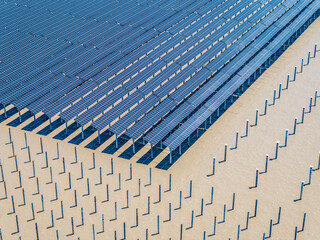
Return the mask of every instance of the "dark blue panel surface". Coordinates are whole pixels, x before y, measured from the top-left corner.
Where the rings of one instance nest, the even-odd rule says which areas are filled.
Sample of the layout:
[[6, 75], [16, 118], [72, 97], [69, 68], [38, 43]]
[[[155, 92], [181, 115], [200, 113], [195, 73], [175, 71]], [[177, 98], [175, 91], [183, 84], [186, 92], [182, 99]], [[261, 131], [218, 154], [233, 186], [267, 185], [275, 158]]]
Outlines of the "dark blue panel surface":
[[[114, 133], [119, 137], [119, 142], [107, 146], [105, 152], [114, 153], [131, 138], [149, 141], [155, 149], [144, 156], [140, 162], [145, 163], [152, 161], [152, 153], [158, 154], [163, 150], [157, 144], [164, 143], [172, 149], [182, 144], [189, 135], [193, 142], [195, 130], [249, 78], [255, 78], [259, 67], [267, 68], [266, 60], [296, 36], [306, 21], [319, 9], [320, 3], [316, 0], [299, 1], [295, 0], [252, 0], [248, 1], [228, 0], [187, 0], [183, 1], [163, 0], [158, 1], [144, 0], [110, 1], [22, 1], [9, 1], [0, 5], [0, 46], [1, 50], [0, 69], [0, 106], [7, 111], [0, 116], [0, 122], [11, 116], [10, 125], [20, 125], [18, 110], [26, 109], [21, 117], [21, 122], [37, 113], [43, 112], [38, 121], [29, 124], [25, 129], [32, 130], [39, 124], [44, 127], [39, 133], [46, 135], [51, 132], [47, 119], [57, 119], [50, 124], [53, 131], [63, 124], [68, 123], [68, 135], [65, 129], [55, 137], [63, 140], [80, 127], [84, 127], [84, 139], [99, 130], [106, 130], [87, 146], [95, 150]], [[80, 133], [70, 142], [79, 144], [84, 140]], [[157, 166], [163, 169], [168, 168], [168, 157]], [[133, 150], [127, 150], [125, 156], [133, 156]], [[138, 150], [145, 144], [140, 142], [136, 144]], [[174, 152], [174, 162], [178, 155]]]

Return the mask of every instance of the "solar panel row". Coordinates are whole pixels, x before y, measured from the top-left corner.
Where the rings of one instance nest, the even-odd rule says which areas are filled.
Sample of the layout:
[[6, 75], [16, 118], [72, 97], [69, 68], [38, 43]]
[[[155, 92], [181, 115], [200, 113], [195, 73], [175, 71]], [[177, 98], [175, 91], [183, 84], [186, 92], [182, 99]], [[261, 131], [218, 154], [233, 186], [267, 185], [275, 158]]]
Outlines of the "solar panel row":
[[[190, 118], [175, 131], [163, 144], [167, 146], [172, 149], [176, 148], [196, 129], [211, 115], [216, 111], [221, 104], [229, 98], [231, 94], [237, 90], [246, 80], [249, 77], [256, 71], [256, 66], [262, 65], [276, 50], [280, 48], [295, 31], [299, 29], [304, 22], [303, 20], [308, 19], [314, 13], [316, 9], [319, 9], [320, 3], [314, 2], [306, 12], [301, 15], [290, 24], [290, 29], [286, 29], [279, 34], [266, 48], [262, 50], [248, 63], [246, 67], [241, 70], [225, 85], [212, 97]], [[291, 14], [296, 11], [297, 8], [302, 8], [307, 5], [307, 3], [299, 2], [296, 8], [291, 9], [290, 15]], [[289, 18], [281, 18], [280, 21], [284, 24], [286, 24], [282, 21], [288, 20], [292, 20]], [[273, 35], [268, 35], [270, 40]], [[257, 41], [261, 40], [258, 37]]]
[[143, 139], [155, 145], [162, 140], [164, 145], [174, 150], [209, 117], [273, 54], [281, 47], [284, 43], [320, 6], [319, 1], [313, 0], [300, 1], [296, 0], [210, 0], [188, 0], [181, 4], [179, 0], [98, 1], [49, 1], [33, 2], [23, 1], [0, 2], [0, 46], [2, 50], [0, 58], [0, 101], [4, 106], [12, 104], [19, 109], [27, 108], [34, 114], [42, 112], [51, 117], [58, 115], [66, 121], [74, 121], [83, 126], [91, 125], [100, 132], [106, 129], [118, 135], [124, 134], [134, 139]]

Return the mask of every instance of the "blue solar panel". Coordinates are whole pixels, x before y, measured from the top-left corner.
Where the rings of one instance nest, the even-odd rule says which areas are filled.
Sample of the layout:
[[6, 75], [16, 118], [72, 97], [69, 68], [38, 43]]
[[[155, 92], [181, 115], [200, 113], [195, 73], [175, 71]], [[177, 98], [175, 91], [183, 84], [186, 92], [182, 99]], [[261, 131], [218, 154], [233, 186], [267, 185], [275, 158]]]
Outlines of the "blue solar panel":
[[168, 78], [174, 74], [181, 68], [180, 65], [176, 64], [177, 63], [172, 63], [172, 64], [162, 71], [154, 78], [146, 84], [139, 88], [139, 91], [146, 95], [152, 91], [153, 91], [166, 81]]
[[82, 81], [81, 80], [77, 78], [67, 79], [67, 77], [65, 77], [65, 81], [60, 85], [54, 89], [39, 98], [31, 103], [27, 106], [33, 113], [37, 113], [44, 110], [45, 108], [51, 104], [56, 102], [59, 99], [82, 83]]
[[225, 1], [223, 0], [217, 0], [215, 1], [211, 1], [209, 2], [198, 10], [197, 9], [197, 13], [201, 14], [202, 15], [206, 13], [210, 10], [213, 10], [214, 9], [219, 5]]
[[175, 106], [176, 106], [176, 102], [168, 98], [167, 98], [152, 110], [148, 113], [132, 127], [126, 132], [126, 135], [130, 136], [132, 138], [137, 139], [143, 134], [168, 112]]
[[97, 87], [97, 84], [90, 80], [79, 86], [69, 93], [61, 98], [53, 104], [48, 106], [44, 109], [44, 113], [51, 117], [52, 117], [77, 100], [82, 97], [89, 92], [94, 88]]
[[55, 76], [52, 74], [47, 72], [33, 79], [33, 81], [26, 85], [24, 84], [17, 85], [17, 83], [14, 89], [12, 85], [14, 84], [8, 84], [0, 90], [0, 92], [5, 94], [0, 96], [0, 102], [7, 104], [11, 103], [13, 100], [29, 91], [30, 91], [43, 83], [44, 81], [52, 79]]
[[208, 40], [204, 39], [206, 40], [204, 40], [195, 46], [190, 50], [178, 59], [177, 62], [178, 63], [182, 66], [188, 63], [192, 60], [195, 59], [196, 56], [201, 53], [205, 50], [210, 46], [212, 45], [212, 42]]
[[[126, 94], [126, 90], [124, 88], [120, 87], [110, 94], [98, 102], [92, 107], [76, 118], [76, 121], [83, 125], [87, 124], [91, 121], [97, 116], [102, 113], [107, 109], [114, 104], [119, 100], [119, 96], [125, 95]], [[73, 112], [70, 116], [70, 118], [73, 116], [75, 116]], [[67, 117], [63, 114], [60, 115], [65, 117], [63, 118]], [[80, 111], [76, 111], [79, 112], [80, 114]]]
[[37, 85], [37, 87], [32, 89], [28, 92], [25, 92], [22, 96], [21, 94], [17, 95], [17, 98], [11, 103], [21, 109], [25, 107], [37, 99], [47, 94], [55, 88], [66, 82], [67, 82], [68, 78], [62, 75], [58, 75], [41, 84]]
[[235, 0], [229, 0], [227, 1], [226, 1], [211, 12], [209, 14], [212, 19], [216, 18], [217, 17], [223, 13], [228, 11], [228, 9], [229, 9], [239, 1]]
[[173, 112], [175, 113], [170, 115], [155, 128], [143, 138], [154, 145], [156, 144], [162, 139], [187, 116], [188, 116], [188, 112], [192, 112], [195, 108], [191, 105], [189, 103], [185, 102], [178, 108]]
[[[13, 81], [7, 81], [10, 79], [1, 81], [0, 85], [1, 85], [0, 91], [0, 95], [6, 94], [8, 95], [12, 95], [11, 90], [16, 88], [21, 85], [25, 83], [23, 82], [27, 82], [20, 79], [16, 79]], [[47, 72], [43, 72], [39, 74], [36, 77], [35, 81], [41, 81], [41, 78], [49, 78], [54, 76], [54, 74]]]
[[209, 37], [210, 40], [214, 42], [218, 41], [226, 34], [237, 25], [239, 24], [239, 22], [233, 18], [224, 25], [225, 26], [220, 28], [211, 35]]
[[169, 28], [171, 27], [178, 21], [183, 17], [187, 16], [189, 14], [181, 10], [181, 12], [177, 13], [169, 18], [166, 19], [161, 22], [161, 23], [154, 27], [157, 31], [161, 32], [165, 31]]
[[250, 3], [249, 1], [240, 1], [229, 10], [222, 14], [221, 16], [226, 19], [229, 19], [233, 17], [238, 13]]
[[170, 62], [176, 58], [181, 55], [185, 52], [191, 47], [195, 45], [198, 41], [199, 40], [193, 37], [190, 37], [190, 38], [186, 40], [178, 46], [173, 50], [167, 54], [162, 57], [163, 60], [169, 63]]
[[258, 23], [258, 24], [252, 27], [249, 32], [246, 33], [235, 43], [241, 47], [240, 49], [241, 49], [247, 45], [256, 37], [268, 27], [262, 24], [263, 23]]
[[205, 26], [193, 36], [199, 40], [206, 39], [207, 37], [208, 36], [217, 28], [224, 22], [222, 19], [218, 19], [213, 21], [212, 22]]
[[228, 36], [223, 39], [223, 42], [227, 44], [226, 45], [232, 44], [235, 41], [243, 34], [247, 31], [248, 31], [251, 26], [252, 28], [252, 24], [251, 23], [246, 21], [229, 34], [228, 35]]
[[194, 22], [201, 17], [199, 15], [194, 13], [195, 14], [192, 14], [178, 23], [167, 31], [171, 32], [169, 33], [175, 34], [182, 30]]
[[224, 83], [230, 76], [222, 71], [221, 71], [211, 79], [210, 80], [207, 84], [202, 87], [193, 95], [188, 100], [188, 102], [194, 106], [198, 106], [200, 104], [208, 97], [220, 87], [220, 85]]
[[[244, 83], [247, 78], [255, 72], [256, 66], [260, 65], [268, 59], [273, 53], [267, 49], [262, 49], [249, 63], [249, 64], [240, 70], [238, 74], [234, 76], [234, 77], [206, 102], [204, 106], [198, 110], [196, 114], [193, 115], [185, 122], [171, 135], [168, 138], [163, 144], [167, 146], [172, 149], [176, 148], [195, 130], [223, 103], [226, 99]], [[280, 47], [293, 33], [285, 30], [275, 39], [269, 45], [271, 46], [270, 49], [274, 50]], [[302, 22], [299, 18], [294, 21], [297, 22]], [[279, 43], [279, 39], [283, 39], [281, 44]]]
[[268, 18], [263, 19], [261, 22], [266, 25], [268, 25], [272, 24], [275, 20], [276, 19], [281, 16], [286, 9], [284, 6], [280, 5], [280, 6], [275, 9], [275, 10], [270, 13], [270, 17]]
[[0, 67], [0, 103], [5, 105], [12, 104], [19, 109], [28, 108], [34, 113], [42, 112], [51, 117], [59, 114], [64, 121], [74, 119], [77, 124], [85, 125], [89, 123], [99, 130], [107, 129], [117, 134], [124, 133], [133, 138], [143, 138], [155, 145], [162, 139], [173, 150], [225, 101], [260, 65], [286, 42], [319, 7], [319, 1], [277, 0], [240, 1], [236, 0], [199, 0], [173, 1], [169, 0], [105, 1], [81, 1], [73, 2], [35, 1], [9, 2], [1, 5], [0, 14], [5, 21], [0, 21], [0, 45], [2, 52]]
[[213, 72], [215, 72], [219, 69], [225, 64], [234, 56], [241, 50], [241, 48], [237, 43], [233, 43], [228, 49], [223, 52], [216, 58], [211, 61], [207, 66], [205, 67]]
[[159, 100], [158, 98], [153, 95], [150, 95], [141, 103], [133, 109], [123, 117], [118, 120], [115, 124], [110, 127], [110, 130], [117, 134], [120, 134], [125, 130], [132, 124], [140, 117], [144, 115], [149, 109], [150, 111], [150, 106], [154, 106]]
[[261, 7], [261, 3], [257, 2], [253, 2], [253, 3], [239, 14], [234, 18], [240, 22], [243, 21], [247, 18], [249, 17], [250, 20], [251, 16], [249, 15], [251, 15]]
[[[213, 85], [213, 87], [212, 91], [208, 91], [209, 94], [207, 94], [203, 95], [203, 98], [204, 98], [210, 94], [210, 92], [214, 91], [214, 89], [218, 89], [216, 88], [220, 86], [219, 85], [221, 84], [227, 79], [229, 75], [222, 72], [219, 73], [223, 73], [219, 75], [226, 77], [225, 78], [224, 81], [222, 77], [222, 80], [220, 76], [221, 81], [220, 83], [220, 84]], [[243, 53], [245, 54], [242, 54], [242, 58], [249, 53], [254, 51], [254, 50], [249, 48], [246, 52]], [[261, 53], [261, 54], [258, 55], [260, 56], [264, 54], [265, 53]], [[201, 102], [205, 99], [203, 99], [199, 101], [200, 102]], [[247, 72], [248, 75], [251, 72]], [[197, 97], [197, 95], [193, 95], [196, 96], [193, 98]], [[206, 90], [205, 88], [202, 89]], [[192, 101], [192, 97], [191, 100], [189, 101]], [[240, 56], [241, 58], [241, 55]]]
[[[102, 129], [107, 126], [113, 121], [118, 118], [135, 104], [139, 102], [142, 98], [143, 100], [144, 95], [143, 95], [137, 91], [132, 94], [126, 98], [117, 105], [109, 110], [96, 120], [94, 121], [92, 125], [98, 129]], [[89, 114], [88, 116], [88, 120], [89, 120], [91, 116]], [[81, 120], [82, 116], [82, 115], [78, 116]], [[87, 112], [85, 112], [85, 115], [87, 115]]]
[[281, 4], [285, 5], [283, 6], [286, 6], [287, 10], [288, 9], [294, 5], [297, 1], [298, 0], [287, 0]]
[[[131, 136], [135, 136], [133, 135], [134, 133], [136, 137], [138, 137], [143, 133], [140, 131], [136, 130], [134, 130], [138, 128], [146, 130], [149, 128], [162, 117], [177, 104], [173, 104], [173, 100], [161, 102], [160, 104], [151, 111], [142, 119], [142, 124], [139, 120], [137, 127], [133, 126], [133, 130], [129, 130], [126, 134]], [[174, 98], [176, 101], [180, 101], [187, 96], [186, 92], [191, 90], [190, 86], [195, 83], [199, 84], [207, 79], [211, 73], [205, 70], [197, 74], [197, 78], [191, 78], [195, 80], [190, 80], [171, 95], [170, 97]], [[185, 90], [185, 92], [182, 91]], [[193, 85], [196, 86], [198, 85]]]
[[164, 43], [159, 47], [154, 50], [150, 53], [149, 52], [148, 57], [154, 60], [158, 58], [162, 55], [166, 53], [170, 48], [172, 48], [183, 40], [184, 40], [184, 36], [183, 38], [180, 34], [174, 36], [166, 42]]
[[257, 12], [251, 16], [248, 20], [250, 22], [254, 24], [255, 24], [259, 21], [260, 21], [262, 17], [263, 17], [271, 11], [274, 7], [272, 4], [267, 4], [265, 5]]
[[203, 107], [196, 113], [198, 114], [194, 115], [185, 122], [185, 124], [180, 127], [178, 131], [174, 132], [163, 144], [171, 149], [175, 149], [176, 148], [195, 130], [213, 113], [208, 109], [204, 107]]
[[209, 71], [205, 69], [202, 69], [202, 70], [196, 73], [193, 77], [174, 92], [170, 95], [170, 97], [179, 103], [183, 100], [190, 94], [191, 94], [194, 89], [195, 89], [208, 78], [213, 74]]
[[195, 69], [191, 66], [193, 65], [189, 65], [189, 66], [182, 70], [178, 73], [172, 78], [164, 84], [158, 89], [153, 93], [161, 98], [162, 98], [168, 94], [178, 85], [191, 75], [191, 74], [195, 72]]
[[149, 66], [143, 71], [134, 77], [129, 81], [123, 85], [128, 91], [130, 91], [136, 88], [141, 84], [144, 83], [148, 79], [153, 76], [161, 69], [167, 64], [162, 61], [156, 61], [156, 62]]

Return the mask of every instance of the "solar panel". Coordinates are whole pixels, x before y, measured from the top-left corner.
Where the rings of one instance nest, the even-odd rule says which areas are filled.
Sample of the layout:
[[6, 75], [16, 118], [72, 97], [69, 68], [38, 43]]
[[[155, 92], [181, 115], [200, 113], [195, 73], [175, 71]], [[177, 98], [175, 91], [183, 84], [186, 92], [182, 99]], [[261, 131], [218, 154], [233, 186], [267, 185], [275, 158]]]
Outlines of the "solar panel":
[[[98, 129], [102, 129], [109, 125], [112, 121], [119, 117], [129, 109], [135, 104], [139, 102], [142, 98], [143, 100], [144, 95], [143, 95], [137, 91], [132, 94], [126, 98], [117, 105], [109, 110], [96, 120], [94, 121], [92, 125]], [[85, 116], [88, 116], [88, 121], [90, 118], [90, 113], [85, 112]], [[78, 116], [81, 120], [82, 116], [82, 115]]]
[[115, 124], [110, 127], [110, 130], [116, 133], [116, 134], [120, 134], [130, 126], [135, 120], [141, 116], [143, 116], [149, 109], [150, 111], [150, 105], [152, 106], [156, 104], [159, 100], [158, 98], [153, 95], [148, 96], [146, 99], [127, 114], [123, 117], [118, 120]]
[[[289, 35], [289, 32], [291, 31], [285, 30], [276, 38], [269, 44], [271, 46], [269, 50], [268, 49], [264, 49], [261, 51], [236, 75], [215, 94], [193, 115], [176, 130], [173, 134], [168, 137], [164, 143], [167, 146], [171, 149], [175, 149], [213, 113], [229, 96], [241, 86], [249, 76], [253, 74], [257, 66], [261, 65], [264, 62], [272, 55], [271, 49], [274, 50], [280, 47], [292, 34], [292, 31]], [[277, 38], [284, 39], [282, 43]], [[299, 18], [294, 21], [299, 22], [301, 21]]]
[[[67, 80], [65, 76], [61, 75], [58, 75], [50, 79], [42, 84], [37, 86], [37, 87], [32, 89], [28, 92], [24, 92], [23, 97], [19, 97], [11, 103], [21, 109], [25, 107], [37, 99], [48, 93], [55, 88], [64, 83], [68, 81]], [[17, 96], [21, 96], [20, 94]]]
[[44, 113], [51, 117], [52, 117], [77, 100], [89, 92], [94, 88], [97, 87], [97, 84], [90, 80], [84, 83], [85, 84], [80, 85], [72, 91], [62, 97], [53, 104], [49, 105], [44, 109]]
[[212, 113], [208, 108], [202, 107], [197, 113], [197, 115], [194, 115], [185, 122], [185, 125], [181, 125], [183, 126], [177, 131], [170, 136], [163, 144], [171, 149], [176, 149], [192, 132], [198, 128], [198, 126], [202, 124]]
[[136, 139], [143, 134], [151, 127], [163, 116], [168, 112], [175, 106], [176, 106], [176, 102], [168, 98], [167, 98], [156, 107], [148, 113], [131, 128], [126, 132], [126, 135], [130, 136], [132, 138]]
[[77, 78], [73, 77], [75, 78], [70, 79], [66, 79], [66, 81], [63, 81], [63, 83], [54, 89], [29, 104], [27, 107], [29, 109], [34, 113], [38, 113], [43, 110], [48, 106], [53, 103], [54, 103], [60, 98], [75, 88], [83, 82]]
[[170, 98], [174, 99], [175, 101], [179, 103], [184, 99], [195, 89], [203, 82], [207, 79], [213, 74], [205, 68], [195, 74], [192, 78], [180, 87], [177, 91], [173, 92], [170, 96]]
[[[76, 116], [76, 121], [83, 125], [87, 124], [88, 123], [94, 119], [97, 116], [102, 113], [111, 106], [112, 106], [119, 100], [119, 96], [125, 95], [126, 91], [123, 87], [117, 89], [109, 95], [104, 98], [95, 104], [94, 106], [87, 110], [82, 114], [77, 117]], [[73, 116], [74, 116], [74, 114], [70, 115]]]
[[4, 105], [12, 104], [19, 109], [27, 108], [34, 113], [42, 112], [50, 117], [57, 115], [66, 121], [73, 120], [83, 126], [89, 124], [99, 130], [107, 129], [118, 135], [123, 133], [134, 139], [142, 138], [154, 145], [161, 141], [172, 149], [176, 148], [195, 130], [248, 78], [296, 32], [319, 7], [319, 1], [313, 0], [300, 1], [296, 0], [260, 0], [242, 1], [234, 0], [202, 1], [188, 0], [183, 2], [170, 0], [156, 1], [143, 0], [113, 1], [82, 1], [75, 2], [27, 1], [28, 8], [10, 1], [0, 7], [1, 20], [0, 25], [0, 46], [2, 50], [0, 61], [0, 103]]
[[189, 112], [193, 111], [195, 108], [189, 104], [190, 103], [185, 102], [178, 108], [173, 112], [175, 113], [170, 115], [155, 128], [143, 138], [154, 145], [156, 144], [162, 139], [187, 116]]
[[151, 92], [149, 91], [153, 91], [153, 92], [160, 87], [171, 77], [176, 74], [177, 71], [181, 69], [181, 68], [182, 67], [174, 62], [171, 64], [166, 68], [160, 72], [146, 84], [140, 88], [139, 87], [139, 91], [145, 93], [143, 94], [147, 94]]

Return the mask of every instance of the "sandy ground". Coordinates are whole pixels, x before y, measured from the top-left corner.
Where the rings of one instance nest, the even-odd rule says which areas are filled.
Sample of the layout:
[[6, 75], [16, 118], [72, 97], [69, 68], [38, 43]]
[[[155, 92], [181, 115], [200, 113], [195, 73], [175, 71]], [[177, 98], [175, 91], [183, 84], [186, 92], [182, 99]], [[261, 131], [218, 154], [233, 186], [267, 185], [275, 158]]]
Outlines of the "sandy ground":
[[[309, 182], [309, 170], [311, 164], [315, 170], [318, 166], [320, 143], [319, 103], [306, 115], [303, 123], [297, 125], [296, 134], [288, 136], [287, 146], [279, 148], [277, 159], [269, 161], [267, 173], [259, 174], [257, 188], [249, 188], [255, 186], [256, 168], [261, 172], [265, 171], [266, 153], [271, 159], [275, 157], [276, 141], [280, 141], [280, 146], [284, 145], [285, 129], [292, 133], [295, 116], [301, 121], [302, 106], [308, 112], [310, 98], [320, 86], [318, 79], [320, 72], [320, 55], [310, 61], [309, 65], [304, 67], [303, 73], [299, 73], [295, 82], [290, 82], [288, 90], [282, 91], [281, 96], [273, 106], [269, 106], [265, 116], [259, 116], [258, 126], [250, 127], [248, 137], [239, 138], [238, 148], [234, 149], [236, 130], [243, 137], [247, 118], [252, 125], [255, 119], [255, 110], [259, 108], [261, 114], [264, 110], [264, 101], [267, 97], [272, 104], [273, 90], [278, 88], [280, 82], [285, 87], [287, 74], [293, 75], [294, 66], [300, 67], [301, 58], [306, 58], [308, 51], [312, 51], [320, 36], [320, 19], [308, 28], [303, 34], [253, 85], [168, 171], [162, 171], [154, 168], [155, 164], [148, 166], [136, 164], [134, 158], [130, 161], [100, 153], [100, 149], [93, 151], [77, 146], [77, 159], [75, 155], [75, 146], [64, 141], [56, 141], [50, 137], [42, 137], [43, 145], [43, 154], [40, 145], [40, 136], [32, 132], [27, 132], [27, 145], [24, 136], [25, 132], [17, 128], [11, 128], [12, 144], [9, 139], [9, 128], [5, 125], [10, 119], [0, 125], [0, 156], [3, 179], [0, 171], [0, 227], [3, 239], [47, 239], [88, 239], [184, 239], [193, 240], [204, 239], [237, 239], [238, 225], [241, 229], [239, 239], [250, 240], [262, 239], [265, 232], [267, 238], [270, 233], [270, 219], [272, 222], [271, 238], [279, 240], [294, 239], [296, 226], [301, 231], [304, 214], [306, 214], [304, 230], [297, 233], [297, 239], [320, 239], [319, 217], [320, 185], [320, 171], [312, 171], [312, 183], [304, 187], [302, 200], [294, 202], [300, 195], [301, 181]], [[212, 172], [212, 157], [216, 157], [215, 176], [206, 176]], [[228, 144], [227, 162], [219, 163], [223, 158], [225, 144]], [[214, 218], [217, 222], [215, 236], [210, 236], [214, 231]], [[280, 221], [277, 225], [279, 207], [281, 207]], [[173, 178], [171, 188], [169, 186], [169, 175]], [[256, 199], [258, 204], [255, 218], [254, 213]], [[150, 212], [148, 215], [148, 197], [150, 197]], [[19, 232], [17, 233], [16, 216], [18, 217]], [[211, 192], [214, 188], [213, 201], [211, 205]], [[193, 227], [191, 224], [192, 211], [194, 211]], [[180, 191], [182, 195], [181, 209], [179, 201]], [[117, 217], [115, 220], [115, 202], [117, 206]], [[234, 208], [232, 208], [233, 193], [235, 197]], [[71, 179], [71, 189], [69, 189], [69, 172]], [[190, 197], [190, 181], [192, 181], [192, 192]], [[130, 177], [130, 164], [132, 164], [132, 177]], [[248, 211], [250, 218], [246, 228]], [[203, 200], [203, 212], [201, 215], [201, 204]], [[48, 160], [48, 167], [46, 167], [46, 152]], [[169, 205], [172, 209], [169, 219]], [[227, 211], [224, 219], [224, 205]], [[156, 227], [159, 215], [159, 229]], [[30, 148], [30, 158], [26, 147]], [[39, 183], [39, 194], [37, 187], [37, 178]], [[139, 191], [139, 179], [141, 187], [140, 196]], [[81, 210], [84, 221], [82, 226]], [[25, 195], [25, 205], [23, 198], [23, 190]], [[52, 172], [52, 182], [50, 175], [50, 168]], [[21, 186], [19, 179], [19, 172], [21, 176]], [[113, 157], [113, 173], [111, 167]], [[63, 219], [61, 209], [63, 203]], [[159, 198], [159, 185], [161, 194]], [[136, 217], [138, 211], [138, 223]], [[182, 238], [180, 231], [182, 226]], [[107, 195], [108, 186], [109, 200]]]

